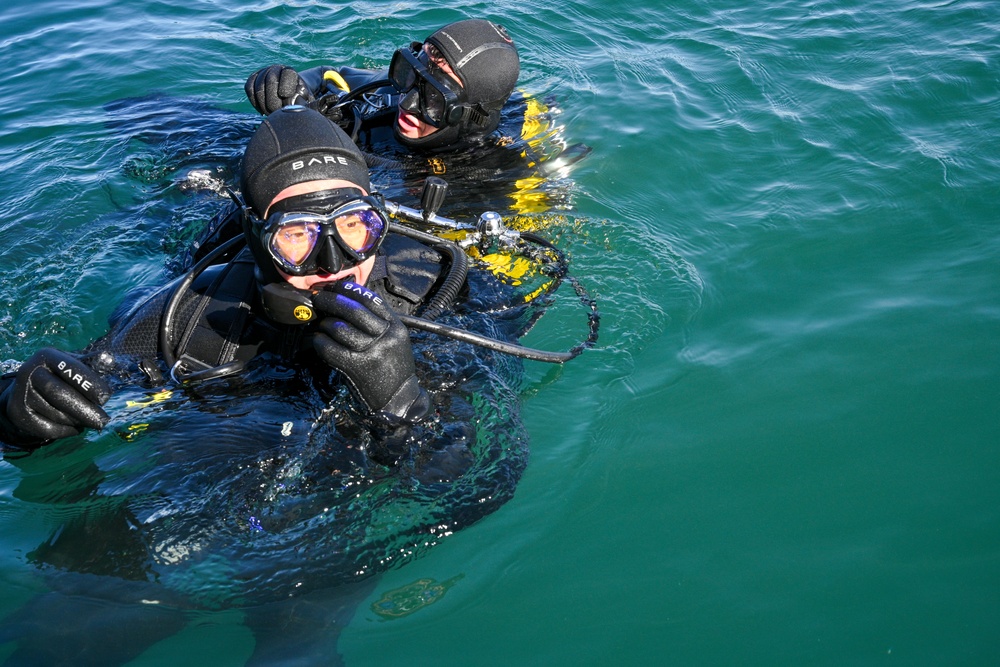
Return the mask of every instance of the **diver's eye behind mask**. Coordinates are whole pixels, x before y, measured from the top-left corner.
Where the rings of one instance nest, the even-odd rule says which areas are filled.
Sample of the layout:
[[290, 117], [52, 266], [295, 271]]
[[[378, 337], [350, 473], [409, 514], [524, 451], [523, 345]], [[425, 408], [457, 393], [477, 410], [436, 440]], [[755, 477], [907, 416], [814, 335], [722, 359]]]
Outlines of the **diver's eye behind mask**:
[[473, 123], [483, 124], [484, 110], [465, 104], [464, 90], [436, 65], [419, 43], [415, 42], [408, 47], [398, 49], [393, 55], [389, 69], [389, 81], [404, 96], [400, 103], [404, 110], [419, 116], [426, 123], [437, 128], [459, 124], [468, 113]]
[[387, 215], [377, 199], [370, 197], [363, 197], [344, 204], [327, 214], [301, 211], [282, 211], [274, 213], [263, 223], [264, 228], [261, 240], [276, 265], [281, 271], [294, 276], [313, 275], [320, 271], [332, 273], [357, 265], [375, 254], [388, 229]]

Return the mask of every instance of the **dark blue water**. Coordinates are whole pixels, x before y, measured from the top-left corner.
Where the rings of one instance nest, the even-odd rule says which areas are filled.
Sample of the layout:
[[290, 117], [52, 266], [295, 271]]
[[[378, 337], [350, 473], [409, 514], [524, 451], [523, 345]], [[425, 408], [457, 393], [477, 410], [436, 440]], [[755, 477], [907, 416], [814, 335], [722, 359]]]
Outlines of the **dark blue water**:
[[[535, 7], [512, 3], [266, 3], [250, 6], [223, 0], [190, 4], [15, 2], [0, 10], [3, 113], [0, 128], [0, 360], [10, 367], [43, 344], [76, 349], [105, 331], [107, 315], [130, 289], [164, 283], [173, 260], [220, 201], [211, 191], [188, 189], [191, 170], [205, 170], [224, 182], [255, 118], [241, 91], [245, 76], [263, 64], [385, 66], [392, 49], [459, 17], [481, 15], [503, 21], [522, 49], [521, 89], [559, 98], [561, 136], [594, 149], [573, 171], [547, 221], [603, 312], [599, 346], [561, 369], [529, 363], [520, 402], [532, 456], [514, 498], [485, 520], [444, 540], [417, 560], [387, 572], [365, 596], [337, 644], [347, 664], [949, 664], [990, 665], [1000, 649], [1000, 230], [1000, 8], [989, 2], [635, 3], [615, 6], [590, 0]], [[23, 501], [15, 493], [23, 473], [0, 462], [0, 613], [13, 612], [48, 588], [27, 557], [73, 507]], [[234, 606], [193, 615], [181, 631], [146, 650], [133, 664], [243, 664], [254, 645], [241, 608]], [[547, 315], [525, 342], [550, 349], [566, 348], [578, 337], [584, 313], [568, 306]], [[114, 102], [163, 92], [164, 135], [136, 137], [134, 118], [115, 110]], [[122, 623], [148, 611], [126, 604]]]

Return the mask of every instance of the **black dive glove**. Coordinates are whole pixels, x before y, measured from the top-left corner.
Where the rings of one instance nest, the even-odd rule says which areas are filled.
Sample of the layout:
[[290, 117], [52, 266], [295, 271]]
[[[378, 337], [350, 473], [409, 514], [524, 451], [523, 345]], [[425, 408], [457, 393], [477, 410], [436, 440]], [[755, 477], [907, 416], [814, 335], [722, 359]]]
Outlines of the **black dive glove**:
[[0, 395], [0, 434], [13, 445], [37, 446], [53, 440], [78, 434], [85, 428], [101, 429], [110, 419], [101, 407], [110, 397], [111, 391], [105, 380], [76, 357], [52, 348], [43, 348], [23, 363], [14, 375], [14, 379]]
[[353, 388], [371, 410], [412, 423], [418, 421], [430, 411], [430, 400], [416, 378], [412, 347], [407, 329], [378, 295], [367, 288], [353, 283], [337, 283], [325, 287], [312, 299], [316, 309], [326, 315], [319, 323], [320, 332], [314, 335], [313, 344], [320, 357], [330, 366], [342, 372], [349, 380]]
[[267, 115], [287, 105], [298, 104], [304, 105], [314, 100], [314, 96], [296, 70], [282, 65], [272, 65], [261, 69], [250, 76], [245, 84], [245, 92], [252, 105], [263, 115]]

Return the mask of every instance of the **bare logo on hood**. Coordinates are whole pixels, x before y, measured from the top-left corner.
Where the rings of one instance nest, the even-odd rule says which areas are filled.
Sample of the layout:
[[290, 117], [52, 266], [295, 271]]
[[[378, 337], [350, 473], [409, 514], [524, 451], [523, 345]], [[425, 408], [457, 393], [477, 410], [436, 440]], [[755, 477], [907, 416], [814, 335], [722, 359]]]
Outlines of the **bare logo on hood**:
[[316, 165], [335, 164], [346, 166], [350, 165], [344, 156], [332, 155], [324, 155], [322, 156], [316, 156], [303, 160], [298, 160], [291, 163], [291, 167], [293, 171], [299, 170], [306, 167], [311, 167]]

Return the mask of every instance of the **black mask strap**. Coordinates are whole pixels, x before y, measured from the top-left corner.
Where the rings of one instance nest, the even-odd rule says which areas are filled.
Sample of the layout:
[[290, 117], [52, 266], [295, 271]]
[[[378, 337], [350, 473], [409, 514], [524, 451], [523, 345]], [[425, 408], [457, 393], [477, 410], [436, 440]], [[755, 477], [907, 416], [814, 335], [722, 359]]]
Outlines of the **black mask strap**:
[[279, 212], [296, 212], [300, 211], [314, 213], [327, 213], [351, 200], [363, 197], [364, 193], [359, 188], [346, 187], [307, 193], [284, 198], [273, 204], [269, 211], [269, 215]]

